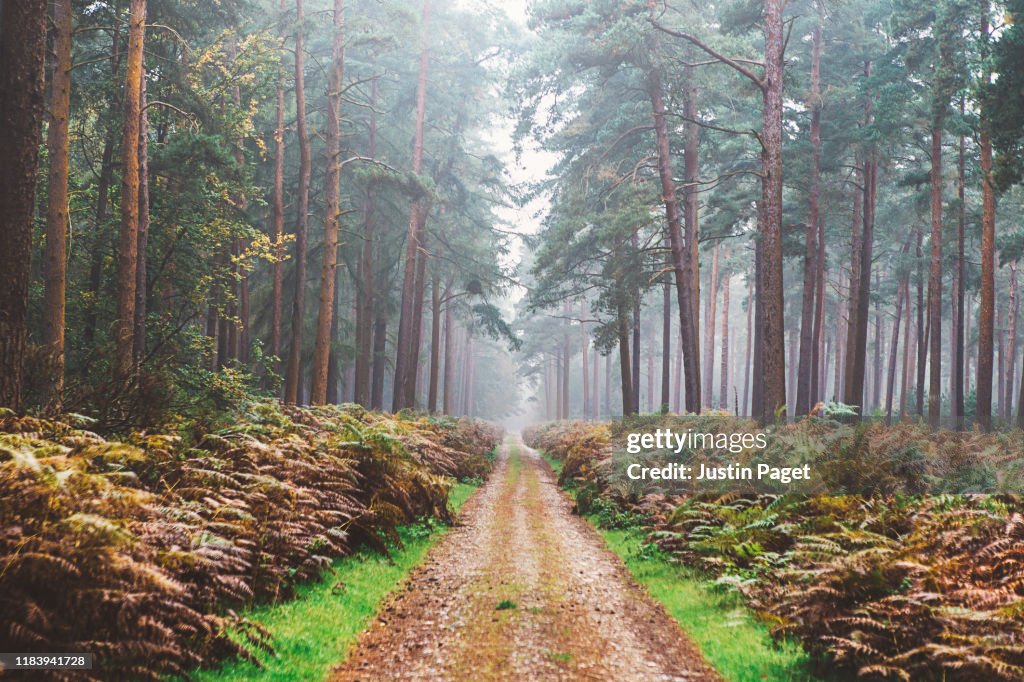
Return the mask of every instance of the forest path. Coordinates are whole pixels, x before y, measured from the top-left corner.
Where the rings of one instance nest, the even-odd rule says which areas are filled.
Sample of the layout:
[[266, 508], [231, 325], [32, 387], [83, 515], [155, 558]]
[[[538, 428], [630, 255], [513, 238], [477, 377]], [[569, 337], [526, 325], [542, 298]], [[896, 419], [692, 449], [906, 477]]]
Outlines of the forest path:
[[618, 681], [715, 680], [719, 678], [675, 622], [633, 580], [622, 562], [606, 548], [601, 537], [587, 522], [571, 513], [572, 503], [559, 489], [549, 464], [513, 436], [501, 446], [495, 470], [485, 485], [464, 506], [457, 525], [386, 603], [332, 678], [335, 682], [359, 680], [614, 680]]

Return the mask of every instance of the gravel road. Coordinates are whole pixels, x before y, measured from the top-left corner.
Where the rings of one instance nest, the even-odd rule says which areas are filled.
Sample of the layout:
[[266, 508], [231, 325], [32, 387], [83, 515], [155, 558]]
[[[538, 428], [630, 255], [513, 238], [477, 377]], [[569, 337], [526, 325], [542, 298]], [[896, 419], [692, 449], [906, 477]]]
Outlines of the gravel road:
[[391, 597], [334, 674], [333, 681], [424, 680], [590, 680], [637, 682], [660, 680], [710, 681], [719, 679], [678, 625], [633, 581], [626, 568], [585, 520], [571, 514], [572, 503], [557, 487], [554, 473], [543, 459], [513, 436], [502, 445], [493, 475], [464, 505], [458, 523]]

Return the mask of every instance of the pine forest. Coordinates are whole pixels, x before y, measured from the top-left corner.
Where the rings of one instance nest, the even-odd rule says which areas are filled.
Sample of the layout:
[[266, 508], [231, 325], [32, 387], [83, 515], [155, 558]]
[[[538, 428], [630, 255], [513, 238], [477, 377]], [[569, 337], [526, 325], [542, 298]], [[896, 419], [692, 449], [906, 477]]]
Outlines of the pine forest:
[[[157, 680], [1024, 680], [1024, 0], [0, 0], [0, 679]], [[772, 472], [762, 486], [731, 481], [738, 470]], [[668, 432], [709, 435], [708, 444], [660, 439]], [[678, 473], [690, 467], [715, 481], [703, 487]]]

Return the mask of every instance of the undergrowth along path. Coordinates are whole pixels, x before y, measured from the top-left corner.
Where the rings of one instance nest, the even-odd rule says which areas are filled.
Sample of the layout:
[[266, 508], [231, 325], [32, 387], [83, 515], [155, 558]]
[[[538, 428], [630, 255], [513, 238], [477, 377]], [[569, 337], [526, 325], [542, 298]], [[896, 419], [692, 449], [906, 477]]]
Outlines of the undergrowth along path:
[[515, 437], [501, 446], [494, 474], [465, 505], [458, 525], [431, 552], [425, 562], [386, 603], [332, 679], [338, 682], [381, 680], [615, 680], [625, 681], [672, 680], [708, 681], [720, 679], [674, 620], [635, 583], [624, 566], [587, 522], [571, 513], [571, 502], [562, 494], [547, 463]]
[[[392, 546], [386, 555], [368, 547], [336, 561], [323, 579], [300, 586], [296, 600], [258, 606], [240, 614], [269, 630], [273, 636], [274, 654], [258, 648], [251, 651], [261, 665], [244, 660], [234, 660], [214, 669], [193, 671], [193, 679], [199, 682], [293, 682], [299, 680], [323, 680], [378, 611], [384, 599], [425, 556], [448, 530], [438, 522], [426, 519], [420, 523], [396, 529], [402, 541], [401, 547]], [[449, 493], [449, 508], [456, 513], [477, 487], [459, 482]]]

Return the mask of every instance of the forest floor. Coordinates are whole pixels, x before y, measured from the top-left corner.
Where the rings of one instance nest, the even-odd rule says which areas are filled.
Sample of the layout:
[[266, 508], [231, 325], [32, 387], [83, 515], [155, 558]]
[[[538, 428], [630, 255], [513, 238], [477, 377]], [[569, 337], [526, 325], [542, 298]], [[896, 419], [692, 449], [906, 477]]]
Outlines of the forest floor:
[[552, 469], [540, 456], [515, 437], [502, 444], [495, 470], [487, 483], [468, 500], [455, 527], [385, 604], [333, 677], [334, 682], [388, 680], [716, 680], [720, 679], [674, 620], [641, 589], [591, 525], [571, 512], [572, 502], [558, 489]]

